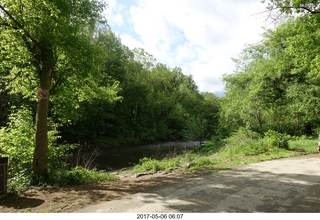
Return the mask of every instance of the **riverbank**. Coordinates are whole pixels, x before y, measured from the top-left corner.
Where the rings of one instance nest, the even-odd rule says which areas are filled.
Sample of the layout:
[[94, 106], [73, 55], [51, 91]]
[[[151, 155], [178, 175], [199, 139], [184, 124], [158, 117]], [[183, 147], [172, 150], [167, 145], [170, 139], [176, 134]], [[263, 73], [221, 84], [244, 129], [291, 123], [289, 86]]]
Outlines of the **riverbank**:
[[116, 181], [105, 183], [85, 185], [54, 187], [39, 187], [30, 189], [19, 196], [5, 195], [0, 197], [0, 213], [69, 213], [96, 204], [112, 200], [156, 187], [167, 184], [176, 183], [184, 179], [204, 175], [213, 171], [210, 169], [199, 171], [194, 171], [163, 173], [157, 173], [136, 177], [135, 175], [128, 173], [117, 173], [120, 179]]
[[118, 147], [112, 147], [101, 150], [100, 153], [95, 162], [99, 170], [111, 171], [133, 166], [139, 163], [139, 160], [145, 157], [160, 160], [170, 155], [170, 157], [174, 157], [184, 153], [190, 150], [196, 149], [206, 144], [208, 141], [190, 141], [186, 142], [180, 141], [175, 142], [156, 143], [141, 145], [134, 146]]
[[[212, 153], [209, 145], [200, 152], [192, 154], [186, 154], [184, 157], [172, 158], [172, 160], [159, 161], [155, 160], [146, 160], [141, 165], [130, 171], [116, 171], [115, 175], [119, 176], [119, 180], [106, 183], [73, 186], [53, 187], [54, 186], [31, 188], [18, 196], [5, 195], [0, 198], [0, 213], [11, 213], [43, 212], [47, 213], [72, 212], [83, 208], [89, 206], [116, 199], [123, 196], [129, 195], [149, 189], [153, 187], [178, 182], [186, 178], [194, 177], [237, 167], [256, 162], [315, 153], [313, 140], [290, 142], [291, 148], [287, 150], [281, 149], [270, 151], [256, 155], [229, 154], [228, 148], [217, 153]], [[173, 162], [179, 162], [179, 166], [174, 166]], [[144, 173], [148, 175], [137, 175], [137, 173]], [[147, 172], [143, 171], [140, 170], [147, 170]], [[216, 149], [214, 145], [211, 146]], [[209, 151], [208, 153], [202, 153]]]
[[320, 175], [319, 164], [319, 154], [306, 155], [250, 164], [212, 174], [182, 180], [177, 184], [170, 184], [144, 191], [139, 193], [96, 205], [89, 206], [84, 209], [77, 210], [76, 213], [185, 213], [186, 217], [190, 213], [319, 213], [320, 209], [319, 204], [320, 184], [318, 180]]

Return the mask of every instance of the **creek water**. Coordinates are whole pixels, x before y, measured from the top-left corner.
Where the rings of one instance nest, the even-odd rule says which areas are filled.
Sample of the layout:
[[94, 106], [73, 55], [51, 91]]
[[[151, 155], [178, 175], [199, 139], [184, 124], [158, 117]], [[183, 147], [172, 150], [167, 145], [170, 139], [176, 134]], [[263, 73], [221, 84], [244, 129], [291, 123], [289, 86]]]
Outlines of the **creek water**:
[[139, 146], [119, 147], [112, 147], [104, 149], [98, 156], [95, 161], [99, 170], [104, 170], [108, 171], [113, 170], [120, 169], [133, 166], [139, 163], [139, 160], [145, 157], [156, 159], [161, 159], [175, 156], [183, 153], [189, 150], [195, 149], [201, 146], [199, 141], [194, 141], [192, 142], [170, 142], [155, 144], [151, 144]]

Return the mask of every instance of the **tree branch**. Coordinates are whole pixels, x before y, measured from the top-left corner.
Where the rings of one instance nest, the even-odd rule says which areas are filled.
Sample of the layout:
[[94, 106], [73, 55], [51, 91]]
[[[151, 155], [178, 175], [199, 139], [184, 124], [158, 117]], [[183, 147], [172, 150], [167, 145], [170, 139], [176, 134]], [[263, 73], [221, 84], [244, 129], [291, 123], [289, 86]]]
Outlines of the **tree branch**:
[[33, 38], [29, 32], [24, 29], [23, 25], [16, 20], [6, 9], [4, 5], [0, 5], [0, 9], [9, 17], [9, 19], [17, 26], [15, 27], [6, 23], [2, 24], [0, 22], [0, 25], [2, 25], [10, 27], [14, 29], [15, 30], [19, 30], [19, 29], [23, 31], [27, 37], [28, 38], [32, 41], [35, 46], [39, 49], [41, 48], [38, 42]]
[[19, 28], [11, 26], [9, 23], [2, 22], [4, 23], [0, 23], [0, 26], [5, 26], [13, 29], [18, 30]]
[[319, 10], [313, 10], [305, 6], [294, 7], [292, 6], [279, 6], [275, 8], [270, 9], [272, 10], [276, 10], [287, 9], [302, 9], [307, 11], [312, 14], [319, 14], [320, 12]]

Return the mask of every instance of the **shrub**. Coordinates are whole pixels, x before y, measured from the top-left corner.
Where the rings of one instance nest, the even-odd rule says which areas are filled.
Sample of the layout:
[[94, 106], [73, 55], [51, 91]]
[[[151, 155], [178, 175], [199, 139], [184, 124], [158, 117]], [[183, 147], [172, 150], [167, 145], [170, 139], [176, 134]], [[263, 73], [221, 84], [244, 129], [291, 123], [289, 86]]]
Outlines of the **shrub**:
[[257, 155], [263, 153], [267, 151], [266, 145], [261, 142], [261, 136], [257, 133], [247, 129], [241, 128], [236, 132], [232, 134], [233, 135], [223, 140], [222, 141], [222, 142], [224, 146], [221, 150], [222, 153], [226, 153], [229, 157], [231, 157], [235, 155]]
[[208, 121], [199, 116], [194, 116], [187, 120], [186, 123], [186, 127], [183, 131], [183, 135], [186, 140], [195, 141], [200, 141], [204, 139], [206, 135], [205, 133]]
[[290, 140], [290, 136], [285, 134], [282, 134], [276, 131], [270, 130], [264, 134], [264, 140], [267, 144], [268, 146], [272, 148], [289, 149], [289, 146], [288, 141]]
[[71, 152], [71, 150], [76, 149], [78, 146], [74, 144], [66, 144], [62, 145], [54, 146], [49, 146], [48, 159], [48, 171], [53, 170], [68, 169], [69, 163], [73, 155]]
[[192, 151], [195, 153], [205, 154], [210, 153], [214, 153], [218, 152], [221, 147], [221, 144], [217, 141], [209, 141], [211, 142], [207, 142], [204, 146], [202, 146], [199, 148]]
[[170, 170], [171, 168], [178, 167], [180, 163], [180, 159], [179, 157], [170, 159], [164, 159], [160, 161], [154, 159], [143, 157], [145, 158], [143, 158], [139, 160], [139, 164], [135, 165], [133, 170], [137, 172], [147, 172], [149, 171], [156, 172], [161, 170], [166, 171]]
[[219, 162], [215, 159], [211, 159], [207, 157], [203, 156], [198, 156], [192, 161], [191, 165], [191, 169], [196, 168], [194, 169], [203, 168], [207, 168], [212, 166], [213, 165], [217, 164]]
[[56, 185], [60, 186], [69, 185], [75, 185], [104, 182], [116, 180], [120, 179], [116, 176], [112, 174], [108, 173], [100, 173], [96, 171], [91, 171], [83, 167], [78, 166], [70, 170], [65, 170], [63, 169], [55, 171], [51, 171], [49, 174], [49, 180], [46, 180], [52, 185]]
[[[6, 127], [0, 128], [0, 156], [6, 156], [9, 158], [8, 175], [8, 192], [11, 193], [18, 194], [24, 191], [31, 185], [51, 184], [56, 185], [91, 183], [116, 179], [116, 177], [110, 174], [102, 173], [102, 174], [79, 167], [69, 170], [69, 163], [72, 156], [71, 151], [78, 147], [77, 145], [62, 145], [54, 146], [53, 143], [58, 137], [57, 127], [54, 123], [50, 123], [51, 130], [48, 133], [49, 142], [48, 163], [48, 177], [37, 177], [32, 175], [32, 165], [35, 140], [35, 128], [32, 113], [27, 107], [22, 106], [20, 109], [13, 108]], [[91, 165], [90, 161], [86, 161], [88, 166]]]
[[134, 167], [134, 170], [137, 171], [141, 172], [154, 171], [158, 171], [162, 169], [160, 161], [154, 159], [146, 158], [146, 157], [144, 158], [139, 160], [139, 164]]
[[8, 163], [8, 192], [18, 193], [24, 190], [27, 186], [30, 181], [32, 170], [32, 163], [34, 147], [35, 139], [35, 130], [33, 124], [33, 120], [31, 112], [28, 108], [22, 107], [19, 109], [15, 109], [14, 106], [8, 120], [7, 126], [0, 129], [0, 142], [1, 156], [7, 156], [9, 160]]

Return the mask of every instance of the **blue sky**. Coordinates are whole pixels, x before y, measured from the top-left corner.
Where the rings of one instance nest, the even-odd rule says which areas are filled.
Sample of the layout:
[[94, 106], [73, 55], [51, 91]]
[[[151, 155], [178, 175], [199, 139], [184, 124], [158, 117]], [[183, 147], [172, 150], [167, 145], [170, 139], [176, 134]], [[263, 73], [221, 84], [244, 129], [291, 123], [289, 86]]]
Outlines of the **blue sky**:
[[257, 43], [261, 38], [263, 31], [262, 27], [267, 27], [266, 14], [257, 14], [265, 10], [265, 5], [261, 4], [259, 0], [140, 0], [108, 0], [109, 7], [106, 11], [108, 22], [111, 28], [121, 39], [122, 43], [132, 49], [137, 47], [141, 47], [155, 58], [159, 62], [167, 65], [172, 68], [177, 66], [181, 68], [184, 74], [192, 76], [201, 92], [211, 92], [221, 96], [224, 91], [224, 86], [221, 79], [223, 74], [231, 74], [234, 69], [234, 64], [231, 58], [237, 58], [238, 54], [242, 51], [246, 44], [250, 44]]

